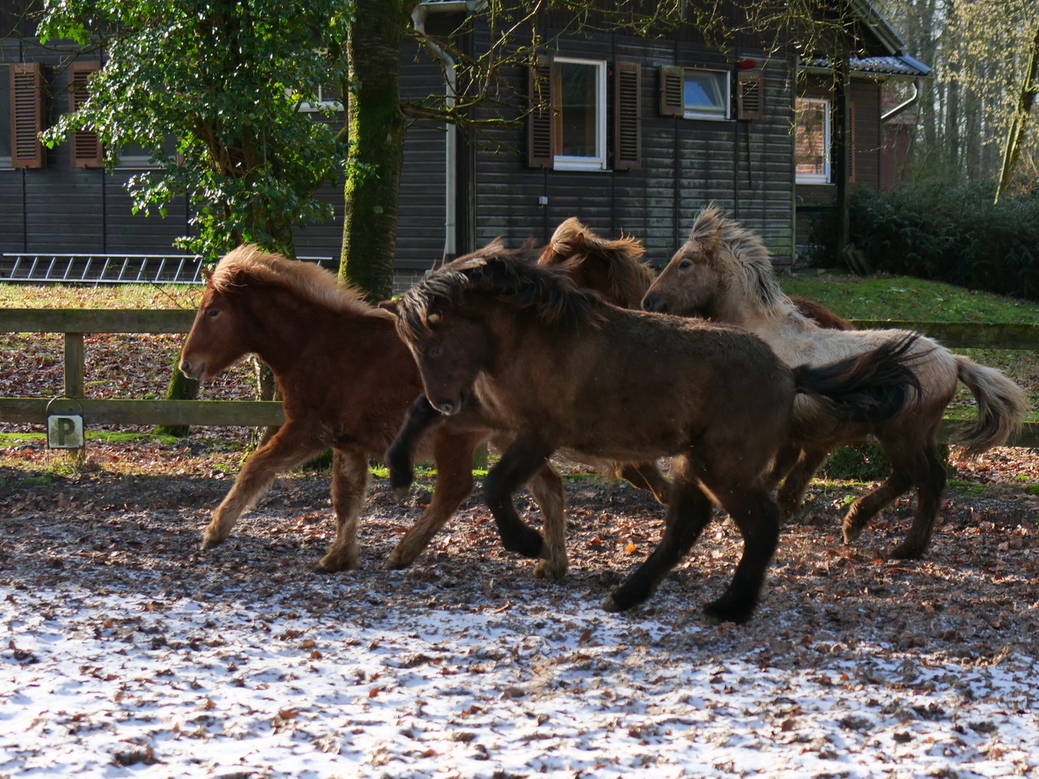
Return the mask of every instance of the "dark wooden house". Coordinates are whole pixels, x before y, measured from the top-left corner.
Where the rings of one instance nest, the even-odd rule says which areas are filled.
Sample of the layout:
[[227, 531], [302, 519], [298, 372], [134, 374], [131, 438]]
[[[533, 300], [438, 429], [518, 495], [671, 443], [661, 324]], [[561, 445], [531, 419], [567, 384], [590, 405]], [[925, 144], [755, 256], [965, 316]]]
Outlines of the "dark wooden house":
[[[733, 35], [725, 48], [709, 47], [691, 27], [652, 38], [617, 32], [562, 33], [564, 20], [546, 12], [538, 21], [544, 46], [535, 67], [515, 67], [505, 73], [518, 99], [510, 114], [517, 120], [494, 131], [492, 144], [472, 132], [416, 120], [407, 133], [396, 260], [402, 287], [440, 260], [474, 249], [499, 235], [512, 246], [530, 238], [542, 243], [565, 218], [575, 215], [605, 235], [631, 234], [646, 243], [649, 260], [662, 265], [685, 237], [699, 208], [711, 200], [763, 234], [778, 264], [790, 264], [807, 234], [807, 218], [825, 209], [838, 210], [851, 185], [880, 185], [882, 173], [897, 169], [885, 159], [883, 84], [887, 78], [925, 78], [929, 69], [905, 55], [901, 41], [866, 0], [850, 0], [852, 19], [841, 59], [805, 59], [791, 42], [775, 46], [775, 36]], [[190, 230], [187, 200], [171, 203], [166, 217], [132, 215], [125, 181], [148, 164], [146, 157], [126, 155], [115, 169], [104, 169], [96, 137], [84, 132], [47, 151], [34, 136], [84, 99], [83, 81], [102, 63], [96, 57], [72, 56], [73, 44], [40, 46], [23, 11], [34, 0], [0, 0], [0, 253], [0, 280], [19, 258], [51, 259], [73, 254], [117, 258], [133, 255], [177, 255], [171, 241]], [[459, 46], [475, 54], [488, 46], [488, 33], [474, 0], [425, 0], [414, 16], [415, 24], [433, 33], [447, 33], [467, 14], [476, 13], [476, 23]], [[447, 89], [434, 51], [408, 50], [402, 59], [402, 99], [416, 102]], [[299, 255], [335, 261], [339, 253], [341, 222], [300, 229], [296, 244]], [[729, 8], [733, 30], [745, 27], [739, 2]], [[325, 194], [341, 210], [341, 194], [330, 187]]]

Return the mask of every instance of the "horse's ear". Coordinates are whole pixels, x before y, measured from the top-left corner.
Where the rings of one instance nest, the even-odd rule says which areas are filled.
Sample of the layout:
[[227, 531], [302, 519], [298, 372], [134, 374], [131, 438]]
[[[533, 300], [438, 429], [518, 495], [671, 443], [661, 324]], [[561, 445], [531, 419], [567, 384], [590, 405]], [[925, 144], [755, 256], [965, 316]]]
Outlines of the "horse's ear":
[[210, 269], [203, 267], [200, 269], [200, 273], [203, 278], [207, 283], [211, 280], [213, 273]]
[[377, 305], [377, 307], [383, 310], [387, 311], [396, 316], [398, 311], [398, 300], [395, 299], [391, 300], [380, 301]]

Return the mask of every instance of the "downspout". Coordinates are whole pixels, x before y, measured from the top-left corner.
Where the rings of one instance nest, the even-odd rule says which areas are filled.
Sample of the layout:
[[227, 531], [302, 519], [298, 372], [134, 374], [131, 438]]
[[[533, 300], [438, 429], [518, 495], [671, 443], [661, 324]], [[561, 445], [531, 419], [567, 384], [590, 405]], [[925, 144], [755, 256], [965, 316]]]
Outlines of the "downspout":
[[[446, 262], [457, 253], [456, 231], [457, 207], [456, 203], [457, 195], [456, 173], [457, 169], [457, 128], [454, 122], [448, 122], [445, 131], [445, 233], [442, 262]], [[445, 105], [449, 111], [454, 108], [457, 83], [454, 60], [447, 52], [427, 38], [424, 43], [442, 62], [445, 74]], [[412, 21], [415, 29], [421, 34], [425, 35], [425, 23], [428, 12], [426, 7], [419, 5], [412, 11]]]
[[904, 101], [887, 112], [881, 115], [881, 122], [886, 122], [909, 108], [917, 102], [920, 96], [921, 90], [921, 79], [916, 79], [912, 81], [913, 91], [912, 95]]

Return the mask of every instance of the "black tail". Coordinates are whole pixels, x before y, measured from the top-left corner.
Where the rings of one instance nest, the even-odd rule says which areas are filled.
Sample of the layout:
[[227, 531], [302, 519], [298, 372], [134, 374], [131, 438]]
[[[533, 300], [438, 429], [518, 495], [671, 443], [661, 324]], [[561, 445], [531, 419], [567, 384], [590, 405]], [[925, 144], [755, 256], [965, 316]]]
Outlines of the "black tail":
[[922, 391], [918, 377], [910, 366], [919, 358], [909, 352], [920, 336], [916, 333], [908, 332], [871, 351], [818, 367], [803, 365], [794, 369], [797, 391], [818, 398], [842, 423], [876, 424], [891, 418], [904, 408], [907, 402]]

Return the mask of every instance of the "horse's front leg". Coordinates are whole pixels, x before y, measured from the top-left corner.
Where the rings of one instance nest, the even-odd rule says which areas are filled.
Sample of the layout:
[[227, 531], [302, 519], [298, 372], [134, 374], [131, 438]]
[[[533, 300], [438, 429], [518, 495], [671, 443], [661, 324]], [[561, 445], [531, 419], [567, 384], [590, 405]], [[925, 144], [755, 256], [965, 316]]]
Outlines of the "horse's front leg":
[[[817, 471], [827, 459], [829, 452], [824, 449], [809, 449], [799, 450], [795, 447], [783, 447], [777, 460], [780, 469], [784, 463], [784, 457], [792, 454], [797, 455], [786, 469], [784, 482], [777, 491], [777, 501], [783, 521], [791, 518], [798, 512], [809, 484]], [[771, 484], [775, 483], [775, 470], [771, 479]]]
[[530, 480], [529, 486], [542, 513], [545, 537], [544, 558], [535, 565], [534, 572], [535, 578], [563, 579], [568, 570], [568, 559], [566, 545], [565, 493], [562, 478], [547, 462]]
[[498, 462], [489, 472], [485, 481], [485, 499], [495, 519], [501, 539], [506, 550], [516, 552], [527, 557], [548, 557], [541, 534], [524, 523], [514, 505], [513, 495], [546, 465], [555, 448], [537, 437], [520, 435], [505, 451]]
[[424, 434], [433, 426], [445, 419], [430, 403], [424, 394], [420, 394], [408, 409], [403, 425], [384, 456], [389, 472], [391, 487], [397, 500], [401, 500], [406, 496], [414, 478], [414, 452]]
[[428, 507], [393, 549], [383, 565], [388, 569], [398, 569], [406, 567], [427, 547], [433, 537], [446, 523], [465, 499], [471, 494], [473, 486], [473, 453], [485, 436], [478, 433], [452, 433], [444, 429], [436, 431], [434, 442], [434, 454], [437, 472], [433, 497]]
[[203, 533], [202, 550], [210, 549], [225, 541], [241, 515], [250, 509], [269, 487], [277, 475], [300, 465], [319, 453], [323, 447], [308, 443], [314, 437], [287, 422], [272, 438], [247, 458], [227, 495], [214, 512], [211, 521]]
[[615, 464], [615, 476], [626, 480], [637, 488], [650, 491], [658, 502], [663, 505], [668, 505], [671, 484], [664, 476], [655, 462]]
[[365, 500], [369, 474], [367, 453], [360, 449], [336, 447], [333, 452], [331, 495], [336, 524], [336, 536], [325, 554], [317, 564], [317, 570], [323, 572], [334, 572], [359, 568], [359, 550], [357, 540], [357, 520]]

